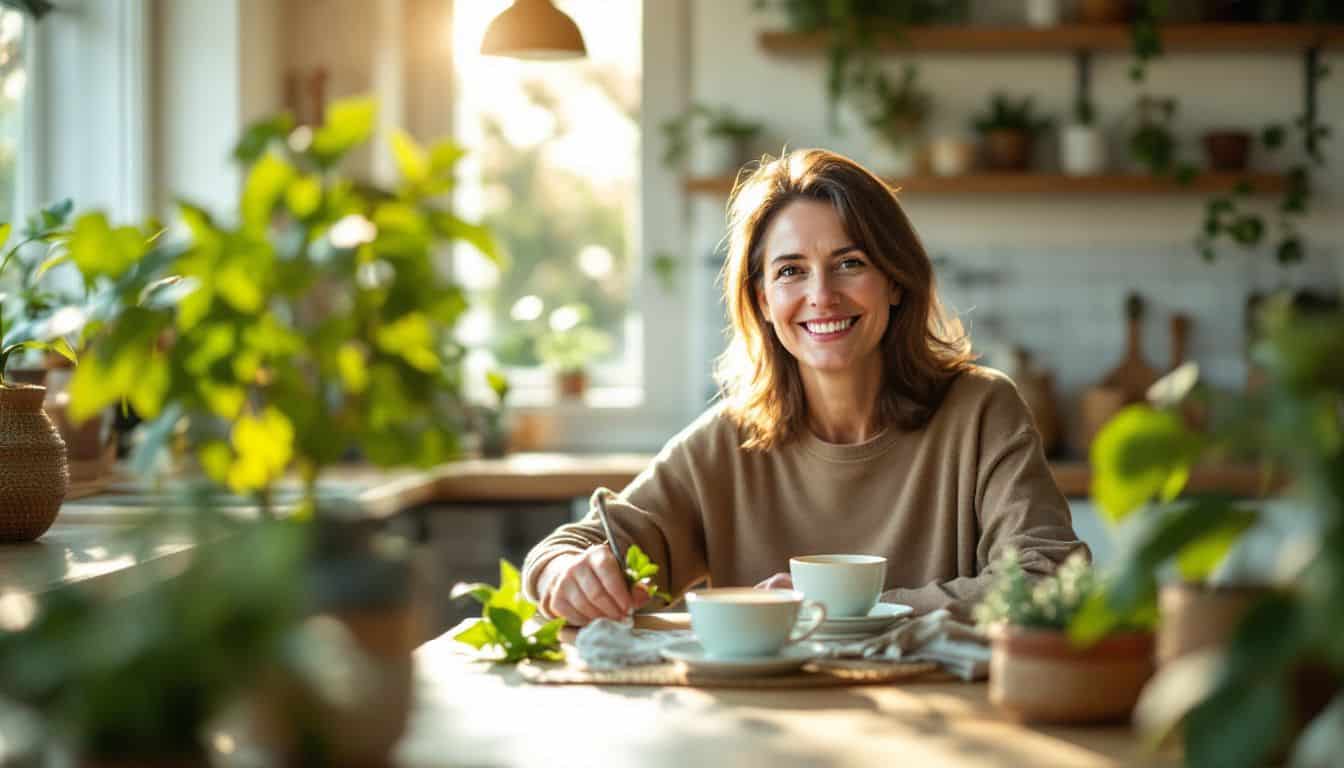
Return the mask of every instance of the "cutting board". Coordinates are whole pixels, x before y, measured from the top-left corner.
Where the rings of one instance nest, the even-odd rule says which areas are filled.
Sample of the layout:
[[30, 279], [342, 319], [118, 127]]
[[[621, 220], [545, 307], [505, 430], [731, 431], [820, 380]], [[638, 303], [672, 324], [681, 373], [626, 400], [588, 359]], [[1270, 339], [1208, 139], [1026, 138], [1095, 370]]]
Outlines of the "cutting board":
[[1085, 389], [1080, 398], [1078, 426], [1077, 449], [1084, 456], [1089, 455], [1091, 443], [1102, 426], [1127, 404], [1144, 401], [1147, 389], [1157, 380], [1159, 373], [1145, 359], [1142, 349], [1142, 327], [1145, 305], [1143, 298], [1135, 292], [1126, 297], [1125, 308], [1126, 330], [1126, 350], [1124, 358], [1095, 385]]

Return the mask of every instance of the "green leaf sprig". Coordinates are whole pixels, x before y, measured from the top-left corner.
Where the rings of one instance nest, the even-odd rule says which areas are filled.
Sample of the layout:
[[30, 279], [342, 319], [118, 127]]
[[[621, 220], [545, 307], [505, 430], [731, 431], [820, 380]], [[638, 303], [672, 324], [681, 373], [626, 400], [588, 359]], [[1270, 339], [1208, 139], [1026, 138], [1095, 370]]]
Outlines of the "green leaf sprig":
[[627, 551], [625, 573], [628, 583], [632, 585], [638, 585], [648, 593], [651, 599], [661, 597], [668, 603], [672, 603], [672, 596], [668, 593], [660, 590], [653, 578], [659, 572], [660, 567], [652, 562], [648, 556], [636, 545], [632, 544]]
[[500, 559], [500, 584], [498, 588], [482, 583], [459, 583], [451, 590], [451, 597], [455, 599], [469, 595], [482, 604], [482, 620], [455, 635], [454, 639], [479, 650], [488, 647], [498, 647], [504, 655], [495, 660], [506, 663], [516, 663], [526, 659], [556, 661], [565, 658], [557, 633], [566, 624], [563, 618], [552, 619], [530, 634], [525, 634], [524, 625], [536, 612], [536, 607], [522, 595], [520, 574], [512, 564]]

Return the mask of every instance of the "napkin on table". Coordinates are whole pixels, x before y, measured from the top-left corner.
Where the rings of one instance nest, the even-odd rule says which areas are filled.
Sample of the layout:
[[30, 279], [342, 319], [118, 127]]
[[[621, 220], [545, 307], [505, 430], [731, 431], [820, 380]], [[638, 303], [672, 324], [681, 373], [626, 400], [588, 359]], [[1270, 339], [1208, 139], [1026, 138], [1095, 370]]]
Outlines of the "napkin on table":
[[[870, 638], [846, 641], [815, 641], [828, 658], [860, 658], [868, 660], [933, 661], [950, 673], [965, 680], [983, 680], [988, 674], [989, 649], [984, 636], [973, 627], [954, 620], [947, 610], [938, 610], [917, 618], [903, 620], [890, 630]], [[629, 618], [622, 621], [598, 619], [579, 630], [575, 643], [580, 659], [593, 669], [614, 669], [628, 666], [661, 663], [661, 650], [671, 644], [693, 639], [693, 632], [636, 629]]]

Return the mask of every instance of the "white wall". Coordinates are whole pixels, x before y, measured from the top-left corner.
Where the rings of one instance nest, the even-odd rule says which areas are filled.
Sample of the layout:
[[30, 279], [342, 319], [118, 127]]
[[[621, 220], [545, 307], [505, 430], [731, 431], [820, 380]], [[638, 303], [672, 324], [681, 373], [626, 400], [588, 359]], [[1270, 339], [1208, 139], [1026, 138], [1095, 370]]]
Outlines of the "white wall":
[[[1191, 351], [1221, 386], [1240, 386], [1245, 372], [1241, 351], [1242, 303], [1248, 291], [1281, 285], [1327, 287], [1338, 284], [1344, 229], [1344, 169], [1336, 136], [1332, 162], [1315, 173], [1315, 208], [1302, 228], [1312, 247], [1307, 265], [1287, 270], [1275, 266], [1271, 253], [1247, 254], [1227, 246], [1218, 264], [1203, 264], [1189, 246], [1202, 222], [1204, 197], [1125, 197], [1121, 196], [1018, 199], [998, 197], [905, 197], [905, 206], [931, 253], [948, 258], [948, 267], [940, 270], [944, 298], [968, 314], [981, 342], [994, 325], [1001, 340], [1024, 343], [1057, 372], [1057, 383], [1070, 395], [1098, 378], [1123, 355], [1122, 297], [1127, 290], [1138, 289], [1150, 299], [1145, 338], [1150, 363], [1167, 364], [1167, 316], [1175, 310], [1190, 312], [1195, 320]], [[691, 99], [712, 105], [729, 104], [749, 116], [765, 120], [770, 138], [760, 150], [820, 146], [846, 153], [882, 174], [882, 160], [872, 138], [853, 126], [843, 136], [829, 133], [826, 121], [824, 55], [770, 56], [757, 47], [758, 30], [785, 27], [782, 19], [752, 10], [753, 0], [692, 0]], [[1150, 66], [1150, 91], [1180, 98], [1178, 127], [1190, 159], [1200, 159], [1194, 137], [1214, 126], [1258, 127], [1296, 117], [1302, 110], [1301, 56], [1292, 54], [1170, 55]], [[1073, 97], [1073, 60], [1067, 55], [926, 55], [915, 56], [924, 85], [936, 96], [932, 132], [966, 131], [970, 114], [983, 108], [994, 89], [1035, 96], [1038, 107], [1066, 119]], [[1119, 144], [1125, 114], [1138, 92], [1127, 76], [1129, 55], [1098, 55], [1093, 62], [1092, 92], [1102, 120]], [[724, 199], [697, 196], [686, 246], [701, 265], [700, 283], [708, 285], [717, 267], [707, 262], [724, 231]], [[1321, 121], [1336, 126], [1344, 123], [1344, 91], [1336, 75], [1320, 86]], [[701, 305], [703, 350], [718, 349], [720, 324], [709, 305]], [[1011, 21], [1021, 4], [996, 1], [986, 7], [999, 21]], [[709, 354], [696, 361], [702, 382], [707, 380]], [[1341, 72], [1339, 52], [1329, 50], [1323, 58]], [[987, 284], [964, 278], [988, 273], [998, 282]], [[895, 71], [903, 61], [892, 55], [883, 60]], [[1278, 201], [1266, 199], [1267, 212]]]

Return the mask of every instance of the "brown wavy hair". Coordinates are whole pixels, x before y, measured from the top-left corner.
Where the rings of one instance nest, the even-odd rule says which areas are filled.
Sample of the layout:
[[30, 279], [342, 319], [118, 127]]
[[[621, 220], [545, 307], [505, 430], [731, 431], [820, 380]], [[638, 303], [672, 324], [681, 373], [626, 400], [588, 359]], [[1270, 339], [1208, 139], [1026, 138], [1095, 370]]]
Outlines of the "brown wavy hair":
[[888, 327], [882, 339], [883, 379], [878, 410], [879, 428], [920, 429], [926, 425], [940, 405], [954, 377], [973, 366], [970, 342], [959, 321], [944, 310], [937, 296], [932, 263], [890, 186], [849, 158], [822, 149], [804, 149], [768, 159], [736, 185], [729, 202], [728, 253], [720, 276], [732, 332], [727, 350], [716, 360], [715, 375], [728, 414], [745, 434], [745, 449], [766, 450], [790, 441], [805, 429], [807, 404], [797, 362], [783, 346], [761, 312], [757, 296], [764, 286], [763, 236], [778, 211], [796, 200], [820, 201], [834, 206], [850, 238], [903, 293], [899, 306], [891, 306]]

